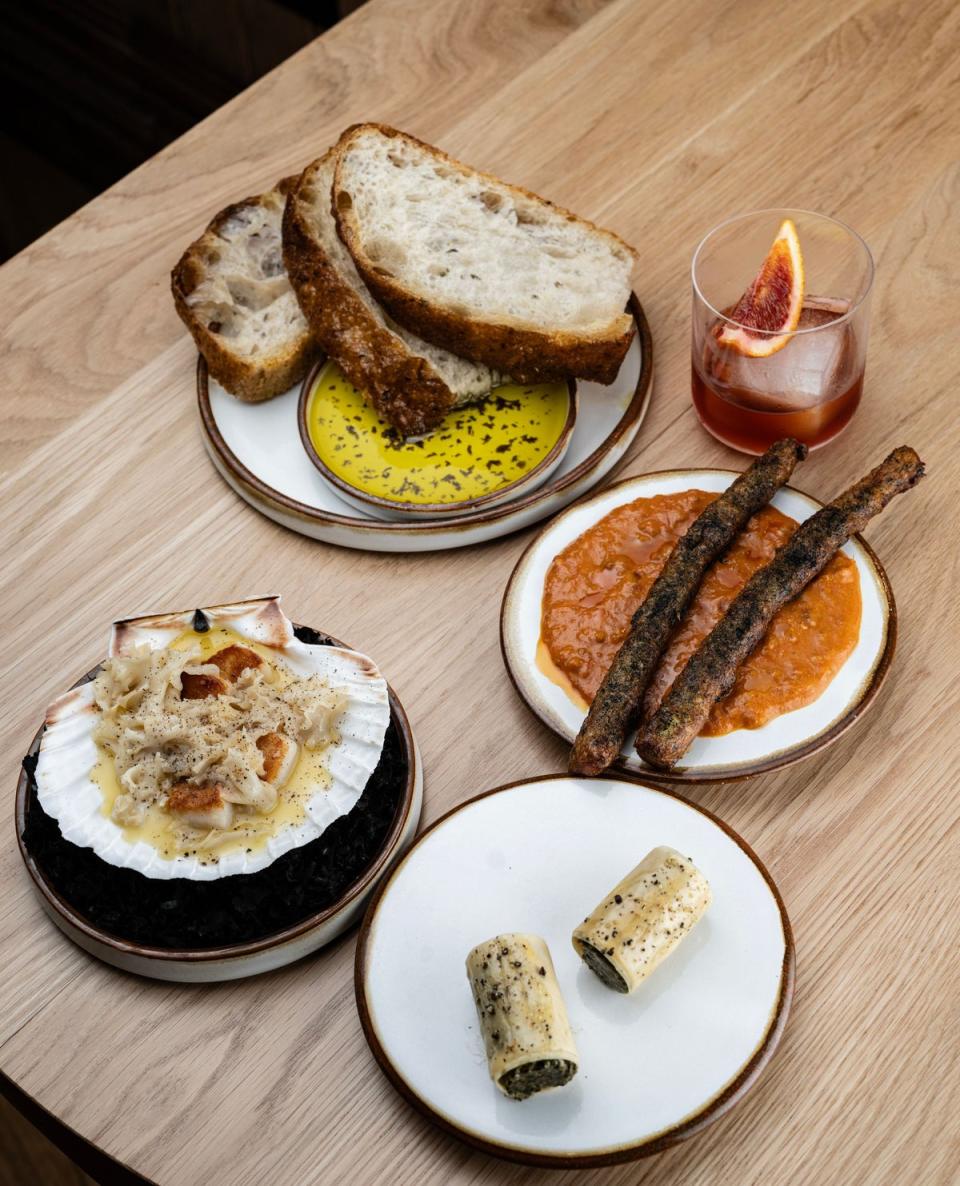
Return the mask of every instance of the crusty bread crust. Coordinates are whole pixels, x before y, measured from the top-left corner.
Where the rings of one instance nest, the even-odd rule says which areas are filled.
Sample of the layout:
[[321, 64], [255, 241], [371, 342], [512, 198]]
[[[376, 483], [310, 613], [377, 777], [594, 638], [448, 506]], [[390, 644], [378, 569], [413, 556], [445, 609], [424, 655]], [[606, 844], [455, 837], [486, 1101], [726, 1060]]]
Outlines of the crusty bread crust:
[[498, 322], [486, 321], [453, 313], [427, 301], [378, 269], [363, 251], [351, 198], [341, 184], [341, 159], [353, 139], [372, 127], [388, 137], [402, 137], [461, 173], [477, 176], [529, 199], [544, 203], [560, 216], [585, 225], [615, 241], [635, 258], [637, 253], [618, 236], [525, 189], [504, 183], [500, 178], [473, 169], [431, 145], [381, 123], [354, 124], [343, 133], [336, 146], [337, 158], [333, 189], [333, 209], [339, 235], [347, 247], [367, 288], [398, 323], [424, 339], [470, 360], [481, 362], [510, 374], [514, 381], [524, 383], [552, 381], [573, 376], [608, 384], [614, 381], [635, 333], [635, 323], [627, 311], [606, 331], [592, 335], [556, 331], [542, 332]]
[[[254, 363], [232, 351], [227, 341], [207, 327], [191, 307], [187, 299], [210, 269], [205, 257], [209, 236], [214, 236], [228, 220], [247, 207], [261, 204], [265, 195], [255, 195], [226, 207], [213, 218], [201, 236], [188, 247], [171, 273], [171, 288], [177, 312], [193, 338], [199, 351], [206, 361], [210, 375], [235, 397], [246, 402], [261, 402], [287, 391], [302, 379], [320, 352], [319, 344], [308, 334], [304, 334], [285, 348], [273, 352]], [[281, 179], [275, 189], [286, 195], [297, 181], [296, 176]]]
[[455, 395], [427, 359], [410, 353], [403, 342], [372, 317], [352, 287], [346, 283], [313, 233], [309, 213], [297, 195], [301, 188], [311, 185], [314, 176], [336, 150], [331, 148], [324, 156], [307, 167], [287, 200], [283, 222], [283, 261], [304, 316], [325, 352], [337, 362], [350, 382], [367, 394], [379, 414], [405, 436], [423, 434], [436, 426], [455, 403]]

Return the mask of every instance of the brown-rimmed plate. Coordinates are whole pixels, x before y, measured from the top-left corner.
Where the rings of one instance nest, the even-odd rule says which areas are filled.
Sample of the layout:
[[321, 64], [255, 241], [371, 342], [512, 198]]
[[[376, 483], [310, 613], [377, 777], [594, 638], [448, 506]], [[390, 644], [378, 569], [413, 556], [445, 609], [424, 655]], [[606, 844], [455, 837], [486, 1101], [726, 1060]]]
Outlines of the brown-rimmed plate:
[[[566, 382], [567, 413], [556, 440], [546, 454], [531, 468], [521, 471], [498, 488], [474, 497], [430, 503], [408, 501], [371, 494], [364, 486], [348, 481], [327, 463], [311, 430], [311, 420], [318, 400], [322, 400], [328, 367], [337, 368], [329, 359], [316, 362], [303, 382], [298, 403], [298, 425], [303, 448], [320, 475], [347, 505], [364, 514], [388, 520], [422, 521], [454, 517], [515, 500], [525, 493], [542, 486], [561, 465], [571, 442], [575, 428], [578, 408], [577, 382], [571, 378]], [[479, 404], [457, 409], [437, 431], [442, 440], [451, 435], [467, 445], [481, 437], [490, 440], [487, 424], [491, 417], [490, 406]], [[431, 481], [436, 481], [436, 451], [430, 449], [430, 435], [409, 441], [410, 450], [396, 478], [404, 487], [420, 481], [425, 471]], [[508, 432], [519, 434], [537, 430], [506, 413], [494, 411], [493, 415], [502, 416]], [[343, 438], [335, 436], [332, 441], [332, 453], [343, 448]], [[390, 449], [375, 464], [389, 463]], [[492, 396], [492, 403], [504, 392], [499, 388]], [[451, 475], [448, 467], [442, 471], [444, 480]], [[356, 436], [356, 426], [350, 423], [348, 430]], [[493, 446], [487, 444], [485, 456], [490, 456]], [[381, 422], [379, 431], [388, 430], [388, 426]]]
[[[187, 983], [206, 983], [247, 977], [288, 965], [331, 942], [357, 920], [377, 883], [410, 843], [416, 831], [422, 806], [423, 774], [419, 751], [405, 712], [393, 689], [388, 687], [391, 728], [395, 731], [400, 753], [396, 778], [402, 785], [393, 819], [381, 846], [351, 884], [333, 903], [277, 932], [251, 941], [223, 946], [181, 950], [138, 943], [115, 934], [89, 918], [54, 881], [43, 860], [35, 856], [25, 838], [32, 812], [42, 812], [26, 769], [21, 770], [15, 799], [15, 820], [21, 855], [43, 909], [64, 933], [87, 952], [120, 969], [157, 979]], [[44, 727], [33, 737], [27, 757], [38, 754]], [[76, 688], [94, 678], [100, 670], [99, 665], [72, 685]], [[328, 645], [344, 648], [348, 645], [320, 632]]]
[[649, 406], [653, 368], [652, 339], [640, 301], [632, 295], [630, 305], [638, 330], [613, 385], [578, 382], [579, 415], [566, 453], [554, 474], [542, 485], [507, 502], [431, 522], [391, 522], [348, 509], [319, 474], [303, 449], [298, 423], [299, 387], [265, 403], [249, 404], [234, 399], [209, 378], [203, 359], [198, 360], [197, 380], [198, 402], [204, 443], [217, 471], [242, 498], [275, 522], [312, 538], [342, 546], [378, 551], [417, 552], [467, 546], [503, 536], [542, 520], [589, 491], [623, 461], [640, 428]]
[[[855, 562], [860, 582], [862, 614], [858, 644], [825, 690], [810, 704], [777, 717], [758, 729], [740, 729], [722, 736], [697, 738], [681, 762], [669, 771], [651, 769], [635, 752], [631, 734], [614, 766], [633, 775], [674, 782], [700, 782], [744, 778], [787, 766], [823, 748], [841, 736], [873, 702], [891, 663], [896, 644], [896, 612], [893, 593], [882, 565], [864, 540], [857, 535], [842, 550]], [[625, 480], [559, 514], [531, 543], [518, 562], [505, 590], [501, 611], [501, 647], [507, 670], [523, 701], [554, 733], [572, 744], [584, 717], [584, 711], [537, 663], [544, 581], [551, 562], [565, 547], [617, 507], [641, 498], [693, 489], [721, 492], [739, 475], [734, 471], [714, 469], [682, 469], [649, 474]], [[800, 522], [823, 506], [822, 502], [789, 486], [776, 493], [771, 505]]]
[[[790, 922], [775, 883], [750, 846], [722, 821], [669, 791], [621, 780], [553, 775], [498, 787], [455, 808], [427, 829], [378, 890], [364, 920], [357, 949], [356, 992], [363, 1030], [380, 1067], [406, 1100], [442, 1128], [491, 1154], [534, 1165], [569, 1168], [609, 1165], [655, 1153], [700, 1131], [731, 1108], [757, 1080], [783, 1033], [793, 991], [795, 960]], [[521, 1102], [504, 1098], [490, 1080], [464, 963], [472, 946], [506, 930], [542, 935], [549, 947], [578, 1048], [579, 1072], [568, 1086]], [[628, 997], [611, 991], [578, 959], [570, 940], [574, 927], [651, 848], [664, 844], [690, 855], [711, 884], [714, 902], [690, 936]]]

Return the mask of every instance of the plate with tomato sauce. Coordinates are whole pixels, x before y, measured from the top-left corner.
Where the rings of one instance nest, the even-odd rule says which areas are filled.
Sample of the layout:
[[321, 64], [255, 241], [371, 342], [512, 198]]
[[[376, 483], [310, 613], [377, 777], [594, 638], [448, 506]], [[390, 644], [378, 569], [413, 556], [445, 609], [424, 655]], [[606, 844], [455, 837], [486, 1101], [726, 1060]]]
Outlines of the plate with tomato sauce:
[[[555, 733], [572, 744], [595, 692], [629, 629], [630, 621], [678, 540], [704, 508], [739, 476], [734, 470], [686, 469], [652, 473], [621, 482], [559, 514], [525, 551], [508, 582], [501, 611], [501, 644], [508, 672], [525, 703]], [[896, 640], [896, 609], [886, 572], [868, 544], [858, 535], [850, 540], [806, 589], [780, 611], [760, 644], [741, 667], [731, 692], [715, 704], [705, 726], [679, 764], [669, 771], [653, 770], [635, 753], [633, 733], [628, 737], [616, 766], [673, 783], [744, 778], [791, 764], [831, 743], [855, 722], [876, 696], [892, 659]], [[797, 527], [824, 504], [793, 487], [784, 487], [746, 526], [729, 550], [710, 568], [663, 656], [644, 698], [643, 716], [653, 713], [682, 668], [752, 574], [768, 562]]]

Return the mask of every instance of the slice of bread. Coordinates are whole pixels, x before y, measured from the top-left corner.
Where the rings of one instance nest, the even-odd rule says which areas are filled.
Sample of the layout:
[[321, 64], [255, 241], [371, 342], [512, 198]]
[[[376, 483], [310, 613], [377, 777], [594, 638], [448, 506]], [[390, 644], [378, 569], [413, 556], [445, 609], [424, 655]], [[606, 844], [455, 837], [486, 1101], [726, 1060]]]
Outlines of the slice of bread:
[[633, 319], [626, 311], [636, 253], [620, 238], [535, 195], [466, 166], [423, 142], [381, 124], [359, 124], [347, 130], [339, 140], [333, 190], [337, 227], [367, 287], [399, 324], [448, 350], [509, 372], [515, 381], [530, 382], [575, 375], [609, 384], [615, 377], [634, 333]]
[[450, 408], [482, 398], [504, 378], [484, 365], [468, 362], [424, 341], [393, 323], [367, 290], [338, 234], [330, 202], [337, 150], [333, 149], [307, 167], [288, 200], [283, 223], [283, 253], [285, 266], [302, 309], [317, 340], [355, 386], [366, 393], [380, 415], [404, 436], [421, 434], [434, 428]]
[[301, 379], [320, 350], [309, 331], [285, 273], [281, 252], [281, 224], [286, 194], [297, 179], [288, 177], [268, 192], [231, 205], [215, 216], [201, 237], [189, 246], [172, 272], [171, 281], [176, 308], [207, 363], [210, 374], [228, 391], [245, 402], [258, 402], [283, 393]]

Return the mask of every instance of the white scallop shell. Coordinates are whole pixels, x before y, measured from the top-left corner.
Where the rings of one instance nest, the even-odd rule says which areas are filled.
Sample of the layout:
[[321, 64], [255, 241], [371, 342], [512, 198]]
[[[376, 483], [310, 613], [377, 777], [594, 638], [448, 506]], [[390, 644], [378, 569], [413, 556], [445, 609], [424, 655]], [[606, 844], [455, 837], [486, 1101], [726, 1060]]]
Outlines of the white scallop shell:
[[[330, 824], [354, 808], [379, 761], [390, 716], [387, 685], [374, 663], [366, 656], [344, 648], [305, 644], [295, 637], [292, 624], [279, 607], [279, 596], [202, 609], [211, 625], [227, 627], [242, 637], [278, 649], [277, 659], [301, 675], [320, 675], [345, 698], [345, 706], [338, 722], [339, 742], [328, 747], [326, 766], [332, 784], [318, 789], [307, 804], [304, 823], [285, 827], [256, 851], [227, 853], [217, 862], [202, 863], [195, 856], [166, 858], [145, 842], [129, 843], [118, 825], [101, 813], [102, 793], [90, 776], [98, 756], [93, 734], [97, 716], [91, 682], [63, 694], [48, 709], [36, 770], [38, 797], [43, 810], [57, 821], [64, 838], [78, 846], [92, 848], [99, 857], [113, 866], [132, 868], [151, 878], [208, 880], [261, 870], [289, 850], [319, 838]], [[109, 656], [125, 655], [146, 642], [153, 650], [162, 648], [192, 625], [194, 611], [124, 620], [113, 624]]]

